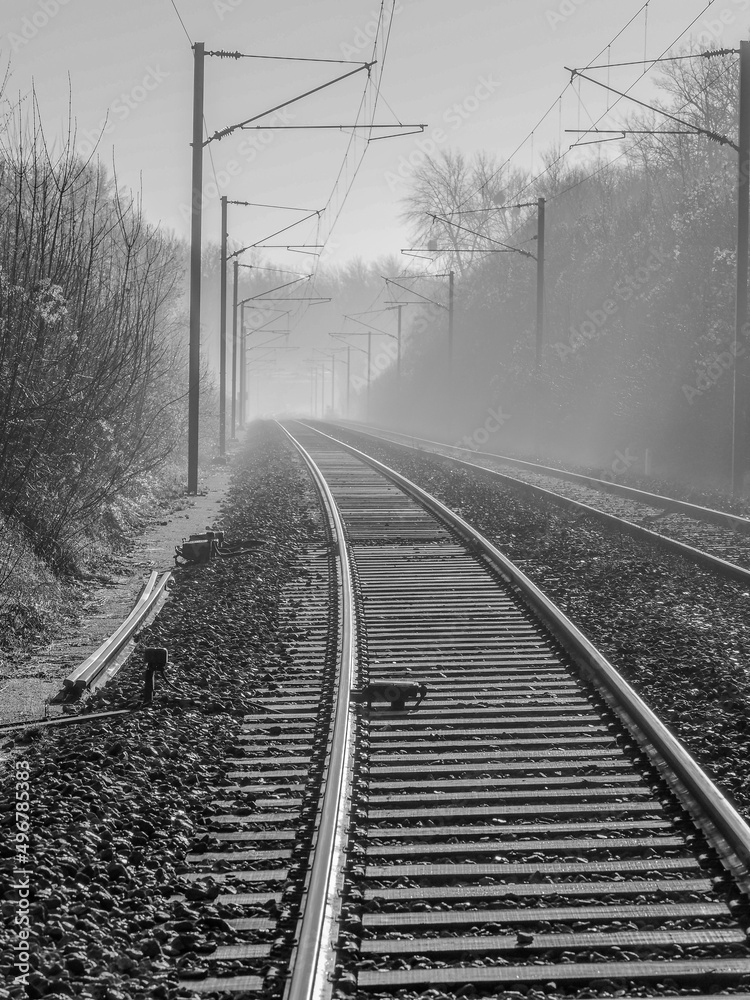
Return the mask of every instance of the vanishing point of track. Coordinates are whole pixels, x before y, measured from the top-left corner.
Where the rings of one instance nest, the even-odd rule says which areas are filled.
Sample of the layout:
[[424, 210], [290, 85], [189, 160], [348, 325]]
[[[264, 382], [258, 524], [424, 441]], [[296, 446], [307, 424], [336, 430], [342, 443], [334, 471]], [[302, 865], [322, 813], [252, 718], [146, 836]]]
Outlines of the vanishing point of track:
[[601, 522], [608, 529], [633, 536], [649, 545], [689, 560], [723, 577], [750, 584], [750, 518], [638, 489], [613, 480], [601, 479], [506, 456], [461, 447], [363, 424], [321, 424], [335, 436], [339, 431], [352, 432], [363, 441], [362, 448], [374, 441], [431, 457], [483, 479], [500, 484], [531, 498], [533, 502], [547, 501], [580, 516]]

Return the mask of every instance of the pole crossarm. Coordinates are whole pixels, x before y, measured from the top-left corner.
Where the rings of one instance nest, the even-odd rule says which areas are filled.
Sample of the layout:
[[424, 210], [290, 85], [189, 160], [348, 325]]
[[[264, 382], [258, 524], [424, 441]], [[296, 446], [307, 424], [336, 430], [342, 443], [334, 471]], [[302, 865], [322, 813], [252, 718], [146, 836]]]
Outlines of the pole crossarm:
[[[264, 307], [256, 306], [252, 305], [250, 299], [246, 299], [236, 304], [239, 306], [245, 305], [248, 308], [264, 309]], [[292, 310], [292, 308], [286, 309], [280, 309], [278, 308], [271, 311], [278, 312], [283, 312], [290, 313]], [[277, 301], [285, 301], [282, 297]]]
[[254, 203], [243, 201], [228, 200], [228, 204], [232, 204], [247, 207], [258, 207], [283, 210], [290, 210], [302, 212], [307, 212], [315, 214], [316, 210], [305, 208], [290, 206], [284, 206], [272, 204], [260, 203]]
[[600, 69], [607, 69], [640, 65], [647, 65], [652, 66], [658, 63], [666, 62], [679, 61], [695, 58], [709, 58], [727, 55], [738, 55], [740, 50], [728, 48], [714, 49], [678, 56], [661, 57], [654, 59], [648, 59], [613, 63], [589, 65], [583, 68], [587, 70]]
[[[355, 335], [353, 336], [361, 335], [357, 332], [353, 333], [347, 332], [343, 332], [341, 333], [329, 333], [329, 335], [335, 339], [340, 340], [343, 344], [342, 337]], [[362, 348], [360, 348], [355, 345], [346, 345], [347, 348], [351, 347], [353, 349], [362, 353], [368, 353]]]
[[[359, 64], [356, 68], [341, 75], [332, 80], [311, 89], [268, 110], [253, 116], [239, 123], [229, 126], [217, 131], [202, 143], [204, 147], [215, 140], [220, 140], [239, 129], [243, 129], [252, 123], [264, 117], [301, 100], [348, 78], [364, 70], [369, 74], [376, 61]], [[272, 128], [274, 126], [266, 126]]]
[[396, 339], [394, 335], [355, 318], [355, 316], [345, 315], [345, 319], [346, 318], [363, 326], [381, 335], [389, 337]]
[[442, 303], [422, 295], [410, 288], [401, 284], [390, 278], [384, 277], [386, 284], [391, 284], [395, 285], [425, 301], [448, 311], [449, 307]]
[[[273, 238], [278, 235], [307, 221], [314, 216], [320, 216], [322, 210], [314, 210], [309, 214], [291, 224], [276, 231], [261, 239], [268, 239]], [[240, 255], [248, 250], [267, 245], [259, 241], [254, 244], [248, 245], [234, 252], [228, 259]]]
[[515, 252], [532, 259], [536, 259], [536, 256], [527, 251], [512, 246], [501, 241], [461, 226], [449, 220], [431, 213], [425, 213], [435, 221], [439, 221], [462, 231], [489, 241], [502, 247], [511, 252]]
[[292, 280], [253, 296], [249, 296], [245, 301], [251, 301], [254, 299], [258, 299], [280, 289], [293, 285], [305, 280], [309, 280], [313, 275], [306, 275], [306, 276], [298, 278]]
[[471, 254], [478, 253], [482, 254], [493, 253], [510, 253], [514, 252], [527, 253], [513, 248], [509, 249], [481, 248], [463, 248], [459, 247], [439, 248], [401, 248], [400, 253], [413, 256], [419, 253], [462, 253]]
[[588, 129], [565, 129], [565, 133], [588, 134], [605, 134], [618, 135], [624, 137], [627, 135], [696, 135], [696, 130], [656, 130], [644, 129], [640, 130], [636, 129], [608, 129], [590, 128]]
[[[252, 249], [262, 248], [285, 249], [289, 251], [308, 252], [307, 249], [303, 249], [301, 248], [321, 249], [325, 246], [322, 244], [293, 244], [289, 245], [269, 244], [262, 244], [258, 243], [253, 245]], [[249, 247], [244, 249], [250, 249]]]
[[299, 347], [276, 344], [273, 341], [269, 340], [256, 345], [252, 345], [247, 348], [247, 351], [258, 350], [258, 349], [267, 348], [270, 350], [286, 350], [295, 351], [299, 349]]
[[250, 59], [285, 61], [344, 64], [358, 65], [362, 69], [369, 64], [360, 61], [340, 59], [305, 57], [297, 57], [260, 54], [248, 54], [237, 51], [215, 50], [205, 52], [206, 56], [238, 60], [243, 58]]
[[292, 274], [301, 277], [308, 277], [308, 275], [287, 269], [266, 266], [245, 264], [240, 264], [240, 266], [250, 269], [263, 270], [281, 274]]
[[493, 209], [487, 209], [477, 210], [480, 211], [497, 210], [499, 211], [513, 209], [519, 209], [529, 207], [537, 207], [537, 201], [527, 202], [498, 206], [494, 206]]
[[[268, 333], [277, 331], [273, 331], [266, 329], [270, 324], [277, 321], [279, 317], [275, 316], [259, 326], [252, 326], [245, 334], [244, 326], [243, 324], [242, 335], [246, 337], [250, 337], [255, 333], [264, 332]], [[289, 333], [288, 329], [287, 331], [278, 331], [281, 332]]]
[[738, 153], [740, 148], [727, 137], [679, 118], [655, 106], [639, 100], [627, 94], [582, 73], [578, 70], [565, 67], [566, 71], [571, 72], [571, 82], [577, 76], [636, 104], [647, 109], [655, 112], [687, 128], [694, 130], [694, 134], [701, 134], [722, 145], [728, 145]]
[[393, 308], [401, 306], [414, 305], [422, 306], [422, 302], [416, 300], [412, 301], [406, 300], [389, 300], [389, 306]]
[[374, 130], [372, 129], [399, 128], [410, 129], [414, 131], [402, 133], [393, 133], [388, 135], [373, 137], [371, 141], [393, 137], [407, 136], [413, 134], [421, 134], [427, 128], [427, 124], [407, 124], [401, 125], [397, 123], [379, 124], [366, 124], [316, 124], [294, 125], [270, 125], [240, 126], [245, 129], [269, 130], [337, 130], [341, 131], [357, 129]]

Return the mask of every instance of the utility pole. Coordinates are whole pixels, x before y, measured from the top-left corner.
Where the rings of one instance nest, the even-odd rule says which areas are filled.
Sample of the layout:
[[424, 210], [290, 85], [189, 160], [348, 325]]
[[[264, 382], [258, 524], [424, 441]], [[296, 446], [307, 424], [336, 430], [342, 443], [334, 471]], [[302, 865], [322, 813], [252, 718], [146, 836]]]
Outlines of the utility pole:
[[[239, 342], [239, 428], [244, 430], [246, 419], [246, 395], [248, 390], [246, 384], [246, 350], [244, 316], [245, 304], [243, 300], [240, 307]], [[260, 376], [258, 376], [258, 384], [257, 391], [259, 397], [260, 387]]]
[[226, 453], [226, 340], [226, 306], [227, 284], [226, 276], [227, 254], [227, 196], [221, 196], [221, 247], [220, 292], [220, 394], [219, 405], [220, 413], [219, 417], [220, 421], [219, 436], [220, 456], [224, 457]]
[[396, 307], [398, 316], [397, 323], [397, 382], [399, 397], [401, 392], [401, 352], [402, 330], [402, 310], [403, 306], [400, 304]]
[[191, 249], [190, 261], [189, 358], [188, 423], [188, 465], [187, 488], [189, 494], [197, 494], [198, 485], [199, 430], [200, 382], [200, 331], [202, 192], [204, 64], [204, 43], [196, 42], [193, 47], [194, 55], [194, 84], [193, 107], [192, 150]]
[[232, 342], [232, 391], [231, 414], [231, 436], [232, 440], [236, 440], [236, 404], [237, 382], [237, 317], [238, 295], [238, 274], [239, 264], [236, 258], [233, 263], [233, 319]]
[[448, 359], [449, 373], [452, 367], [453, 353], [454, 321], [454, 273], [451, 269], [449, 273], [449, 295], [448, 318]]
[[748, 374], [748, 249], [750, 198], [750, 41], [740, 41], [739, 145], [737, 250], [736, 261], [736, 316], [734, 350], [735, 360], [733, 375], [733, 429], [731, 475], [732, 493], [738, 494], [743, 491], [747, 464], [749, 379]]
[[371, 413], [371, 345], [372, 333], [368, 332], [367, 337], [367, 391], [366, 408], [367, 422], [370, 423]]
[[350, 347], [348, 344], [346, 348], [347, 352], [346, 370], [347, 376], [347, 386], [346, 409], [347, 420], [351, 418], [350, 398], [351, 390], [350, 365]]
[[540, 370], [542, 362], [542, 350], [544, 331], [544, 279], [545, 257], [545, 209], [546, 205], [545, 198], [541, 197], [538, 200], [537, 268], [537, 295], [536, 336], [536, 368]]

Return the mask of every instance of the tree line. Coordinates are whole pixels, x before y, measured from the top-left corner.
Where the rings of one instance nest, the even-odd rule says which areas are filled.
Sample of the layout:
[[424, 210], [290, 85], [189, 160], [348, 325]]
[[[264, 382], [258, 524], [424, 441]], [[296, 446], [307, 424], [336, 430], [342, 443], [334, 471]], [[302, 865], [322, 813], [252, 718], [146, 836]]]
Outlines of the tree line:
[[[629, 456], [630, 471], [642, 471], [648, 453], [653, 471], [674, 476], [726, 481], [730, 462], [733, 371], [746, 349], [734, 347], [737, 152], [702, 135], [666, 135], [662, 116], [652, 112], [631, 117], [627, 127], [647, 133], [619, 144], [618, 151], [570, 166], [558, 149], [550, 151], [537, 178], [519, 170], [503, 169], [486, 153], [469, 160], [453, 150], [427, 160], [415, 174], [403, 215], [413, 230], [413, 246], [434, 246], [435, 272], [455, 271], [454, 357], [448, 367], [446, 309], [426, 306], [418, 319], [412, 308], [400, 388], [393, 367], [375, 383], [373, 416], [457, 439], [483, 425], [490, 408], [506, 417], [493, 435], [492, 447], [574, 461], [607, 471]], [[736, 56], [673, 62], [662, 75], [660, 108], [736, 142], [738, 73]], [[541, 367], [535, 367], [536, 265], [529, 257], [514, 252], [486, 252], [502, 243], [536, 254], [536, 208], [504, 208], [541, 198], [546, 198], [545, 336]], [[412, 287], [445, 304], [445, 282], [419, 280]]]
[[183, 444], [186, 380], [183, 280], [187, 249], [177, 238], [150, 224], [143, 216], [137, 196], [117, 188], [116, 173], [108, 173], [97, 161], [78, 156], [72, 129], [61, 141], [48, 142], [33, 95], [29, 114], [21, 104], [7, 112], [0, 136], [0, 515], [5, 531], [24, 539], [59, 572], [76, 570], [75, 540], [95, 531], [124, 508], [127, 497], [149, 488], [154, 471]]

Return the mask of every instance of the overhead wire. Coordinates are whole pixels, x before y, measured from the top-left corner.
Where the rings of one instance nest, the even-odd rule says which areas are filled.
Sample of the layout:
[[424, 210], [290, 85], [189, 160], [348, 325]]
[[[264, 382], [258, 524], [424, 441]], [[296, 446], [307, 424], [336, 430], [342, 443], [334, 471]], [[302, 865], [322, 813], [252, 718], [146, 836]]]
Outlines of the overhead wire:
[[188, 40], [192, 49], [194, 43], [186, 27], [174, 0], [170, 0], [173, 8], [178, 18], [184, 32]]
[[[575, 91], [572, 78], [552, 104], [532, 128], [526, 136], [491, 175], [484, 179], [481, 184], [457, 205], [459, 209], [487, 187], [490, 182], [507, 168], [533, 135], [545, 121], [555, 107], [560, 101], [560, 112], [562, 107], [561, 103], [566, 93], [571, 89]], [[628, 20], [623, 26], [592, 58], [584, 68], [588, 69], [605, 53], [649, 6], [650, 0], [646, 0], [642, 5]], [[696, 22], [716, 0], [709, 0], [705, 7], [697, 14], [690, 23], [664, 51], [668, 51]], [[558, 164], [568, 155], [569, 150], [565, 150], [542, 172], [541, 177]], [[641, 76], [648, 72], [656, 60], [652, 60], [650, 66]], [[580, 102], [580, 88], [577, 95]], [[601, 121], [601, 117], [596, 121], [593, 125]], [[635, 80], [631, 88], [639, 81]], [[619, 103], [615, 101], [612, 107]]]
[[[571, 149], [583, 144], [585, 138], [601, 121], [605, 116], [604, 112], [592, 125], [591, 129], [582, 130], [581, 138], [568, 149], [562, 152], [539, 173], [530, 179], [518, 192], [519, 197], [559, 164], [569, 153]], [[648, 60], [649, 65], [623, 94], [628, 95], [630, 90], [647, 74], [666, 52], [674, 46], [716, 0], [710, 0], [706, 5], [663, 51], [656, 59]], [[611, 106], [611, 111], [623, 98], [619, 97]], [[641, 10], [645, 9], [649, 5], [645, 3]]]
[[[648, 62], [648, 65], [642, 72], [624, 92], [624, 94], [614, 101], [610, 108], [598, 118], [594, 124], [594, 128], [604, 118], [606, 114], [619, 104], [622, 99], [629, 95], [631, 90], [646, 76], [661, 59], [685, 34], [698, 20], [717, 0], [709, 0], [706, 5], [693, 19], [683, 31], [681, 31], [671, 43], [665, 47], [661, 53], [655, 59], [647, 60], [644, 57], [644, 62]], [[646, 1], [645, 8], [647, 17], [649, 0]], [[571, 148], [575, 148], [578, 143], [574, 143]]]
[[[318, 217], [315, 233], [315, 242], [322, 245], [321, 254], [328, 244], [364, 162], [369, 145], [371, 133], [371, 128], [359, 158], [350, 176], [350, 158], [354, 141], [358, 136], [353, 132], [350, 137], [330, 194]], [[384, 38], [382, 52], [375, 75], [375, 82], [369, 72], [354, 122], [358, 124], [363, 111], [367, 120], [373, 125], [379, 99], [382, 80], [387, 58], [388, 49], [395, 12], [396, 1], [392, 0], [387, 30]], [[385, 0], [381, 0], [379, 16], [373, 41], [372, 62], [375, 63], [384, 23], [385, 11]], [[330, 212], [338, 191], [342, 176], [345, 177], [344, 191], [325, 235], [321, 235], [325, 214]], [[314, 276], [311, 286], [311, 291], [315, 286], [320, 264], [319, 256], [313, 270]], [[299, 317], [300, 322], [304, 317], [306, 310]], [[368, 110], [367, 102], [370, 96], [370, 105]]]

